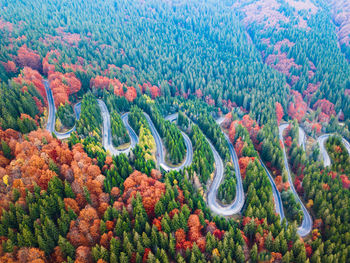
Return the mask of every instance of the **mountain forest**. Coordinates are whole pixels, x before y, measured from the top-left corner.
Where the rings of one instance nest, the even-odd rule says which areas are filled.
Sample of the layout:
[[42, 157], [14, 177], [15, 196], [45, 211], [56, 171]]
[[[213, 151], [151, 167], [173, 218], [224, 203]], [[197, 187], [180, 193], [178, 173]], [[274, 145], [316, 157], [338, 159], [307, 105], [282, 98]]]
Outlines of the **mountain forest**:
[[0, 262], [41, 263], [59, 262], [72, 263], [127, 263], [242, 262], [347, 263], [350, 257], [350, 2], [346, 0], [187, 0], [135, 0], [73, 0], [0, 0]]

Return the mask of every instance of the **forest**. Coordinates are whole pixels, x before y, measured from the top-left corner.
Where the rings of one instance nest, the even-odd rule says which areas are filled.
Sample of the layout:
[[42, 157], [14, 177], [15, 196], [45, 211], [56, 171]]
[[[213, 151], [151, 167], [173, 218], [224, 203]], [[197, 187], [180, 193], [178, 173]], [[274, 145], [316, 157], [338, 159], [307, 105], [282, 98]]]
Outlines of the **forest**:
[[[349, 4], [345, 1], [303, 0], [197, 1], [61, 0], [0, 0], [0, 262], [68, 262], [131, 262], [136, 263], [159, 262], [348, 262], [350, 255], [349, 223], [350, 219], [350, 69]], [[237, 202], [241, 204], [238, 212], [227, 214]], [[310, 215], [310, 227], [303, 233], [304, 224]], [[210, 206], [213, 201], [219, 203], [219, 213]], [[214, 188], [214, 200], [209, 196]]]

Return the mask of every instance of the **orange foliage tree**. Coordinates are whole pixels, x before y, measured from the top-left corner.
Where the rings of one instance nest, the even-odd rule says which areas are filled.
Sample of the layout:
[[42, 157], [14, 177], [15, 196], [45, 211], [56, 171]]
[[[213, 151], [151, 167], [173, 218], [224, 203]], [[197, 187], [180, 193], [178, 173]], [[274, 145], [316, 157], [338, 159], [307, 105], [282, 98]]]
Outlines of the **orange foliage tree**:
[[140, 193], [142, 200], [143, 205], [149, 218], [151, 219], [155, 217], [154, 209], [155, 205], [159, 200], [161, 196], [165, 193], [165, 184], [158, 181], [145, 175], [138, 171], [134, 171], [124, 182], [124, 192], [122, 198], [123, 201], [127, 206], [131, 204], [132, 198], [138, 193]]
[[248, 166], [250, 162], [254, 161], [256, 159], [253, 157], [241, 157], [243, 158], [239, 158], [239, 165], [241, 173], [243, 179], [245, 179], [247, 166]]
[[15, 63], [14, 62], [9, 60], [10, 61], [4, 62], [1, 61], [1, 63], [5, 69], [7, 73], [15, 73], [17, 72], [17, 68]]
[[77, 247], [82, 246], [91, 247], [98, 243], [100, 239], [100, 234], [99, 230], [100, 226], [100, 220], [97, 211], [93, 208], [89, 206], [81, 210], [77, 220], [71, 222], [69, 231], [66, 238], [70, 241], [73, 246]]
[[300, 122], [304, 116], [307, 110], [307, 106], [306, 102], [304, 102], [302, 97], [300, 93], [296, 91], [292, 90], [291, 91], [291, 92], [294, 97], [294, 102], [290, 102], [288, 110], [288, 114], [291, 118], [295, 118], [296, 119]]
[[55, 70], [55, 66], [54, 64], [50, 64], [50, 62], [57, 63], [60, 56], [60, 55], [59, 51], [55, 50], [50, 50], [46, 55], [44, 59], [43, 57], [43, 70], [44, 74], [48, 75], [54, 72]]
[[63, 74], [59, 72], [54, 72], [50, 74], [48, 78], [50, 82], [50, 86], [53, 93], [54, 98], [55, 102], [55, 106], [57, 107], [61, 104], [66, 104], [64, 103], [68, 102], [69, 96], [77, 92], [81, 89], [81, 83], [79, 79], [78, 79], [73, 72]]
[[329, 101], [326, 99], [320, 99], [322, 100], [318, 100], [313, 106], [314, 111], [315, 110], [319, 108], [320, 108], [323, 113], [329, 116], [332, 115], [336, 115], [335, 109], [334, 108], [334, 104]]
[[24, 67], [26, 66], [36, 70], [40, 71], [42, 67], [40, 55], [27, 47], [25, 43], [23, 46], [19, 48], [17, 58], [16, 56], [16, 60], [18, 64], [20, 67]]
[[33, 68], [28, 67], [24, 67], [19, 76], [13, 79], [16, 83], [18, 83], [22, 85], [33, 85], [38, 91], [45, 101], [46, 103], [46, 91], [43, 83], [43, 79], [39, 72], [36, 70], [31, 69]]
[[278, 124], [280, 123], [281, 119], [282, 119], [284, 114], [282, 105], [278, 102], [276, 102], [275, 105], [276, 115]]

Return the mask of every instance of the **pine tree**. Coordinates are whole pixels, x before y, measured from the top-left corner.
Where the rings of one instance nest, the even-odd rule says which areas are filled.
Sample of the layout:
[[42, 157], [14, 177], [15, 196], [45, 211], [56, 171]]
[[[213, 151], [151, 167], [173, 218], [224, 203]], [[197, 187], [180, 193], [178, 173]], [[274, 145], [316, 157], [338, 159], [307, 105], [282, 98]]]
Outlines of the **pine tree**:
[[69, 183], [65, 180], [64, 185], [64, 190], [65, 196], [66, 198], [70, 198], [75, 199], [75, 195]]
[[37, 241], [40, 249], [44, 251], [47, 256], [50, 253], [50, 249], [48, 245], [42, 237], [43, 236], [39, 235], [37, 237]]
[[73, 245], [67, 240], [64, 237], [60, 236], [59, 235], [58, 244], [61, 250], [64, 255], [64, 256], [69, 257], [73, 259], [74, 259], [75, 255], [75, 249]]
[[7, 143], [3, 140], [1, 140], [1, 149], [3, 152], [4, 156], [8, 159], [12, 159], [13, 157], [11, 151], [11, 149]]
[[258, 245], [254, 244], [251, 250], [250, 254], [250, 258], [252, 263], [257, 262], [258, 258], [258, 251], [257, 246]]
[[151, 240], [150, 240], [145, 232], [143, 232], [142, 235], [142, 242], [144, 247], [146, 248], [150, 248], [152, 244]]
[[159, 217], [163, 215], [165, 211], [163, 204], [161, 200], [160, 200], [156, 203], [155, 207], [155, 211], [154, 209], [156, 216], [157, 217]]
[[122, 252], [120, 254], [119, 262], [122, 263], [129, 263], [129, 259], [126, 253]]

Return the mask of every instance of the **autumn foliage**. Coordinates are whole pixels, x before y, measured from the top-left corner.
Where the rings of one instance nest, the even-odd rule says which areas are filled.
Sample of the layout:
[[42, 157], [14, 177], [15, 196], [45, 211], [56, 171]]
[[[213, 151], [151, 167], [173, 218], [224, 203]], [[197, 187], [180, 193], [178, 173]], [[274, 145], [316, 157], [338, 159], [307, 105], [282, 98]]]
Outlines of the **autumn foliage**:
[[1, 60], [1, 63], [5, 69], [7, 73], [16, 73], [17, 71], [17, 67], [15, 63], [12, 61], [10, 60], [6, 62], [2, 62]]
[[320, 99], [322, 100], [318, 100], [313, 106], [314, 111], [315, 110], [319, 108], [320, 108], [323, 113], [329, 116], [332, 115], [336, 115], [335, 109], [334, 108], [334, 104], [329, 101], [326, 99]]
[[42, 67], [40, 55], [36, 52], [30, 49], [24, 44], [23, 46], [19, 48], [17, 57], [16, 58], [17, 64], [21, 67], [29, 67], [35, 70], [41, 71]]
[[162, 195], [165, 191], [165, 184], [158, 181], [145, 175], [138, 171], [134, 171], [124, 182], [124, 193], [121, 199], [118, 200], [114, 205], [115, 207], [120, 208], [120, 202], [123, 201], [125, 205], [131, 208], [131, 202], [133, 197], [138, 193], [140, 193], [142, 200], [143, 205], [149, 218], [154, 218], [155, 214], [154, 212], [154, 208], [156, 204], [159, 200]]
[[50, 87], [52, 91], [54, 98], [56, 108], [57, 107], [62, 104], [64, 104], [69, 101], [69, 96], [77, 92], [81, 89], [81, 84], [80, 80], [76, 77], [74, 73], [65, 73], [65, 74], [58, 72], [52, 72], [49, 76], [48, 78], [50, 83]]
[[161, 94], [160, 88], [159, 87], [148, 82], [144, 83], [142, 84], [144, 85], [139, 85], [140, 89], [143, 94], [148, 91], [149, 92], [150, 92], [152, 99], [156, 99], [155, 98], [160, 96]]
[[250, 162], [253, 162], [255, 159], [255, 157], [243, 157], [239, 159], [239, 165], [242, 177], [244, 179], [246, 175], [246, 170]]
[[[24, 198], [25, 188], [32, 189], [35, 183], [43, 189], [47, 189], [48, 183], [52, 177], [57, 175], [53, 170], [48, 168], [52, 161], [59, 167], [61, 176], [71, 184], [72, 189], [76, 196], [76, 200], [65, 200], [65, 206], [70, 207], [74, 210], [85, 207], [87, 202], [84, 196], [83, 186], [86, 186], [90, 193], [92, 206], [98, 208], [102, 203], [103, 197], [102, 185], [104, 178], [100, 171], [99, 167], [93, 164], [93, 160], [87, 156], [80, 144], [75, 145], [71, 151], [67, 144], [63, 143], [56, 139], [53, 139], [49, 132], [41, 130], [34, 131], [28, 134], [28, 140], [21, 140], [21, 135], [13, 130], [0, 131], [0, 138], [7, 142], [12, 151], [13, 158], [12, 162], [15, 166], [10, 165], [0, 168], [0, 178], [7, 174], [18, 174], [21, 176], [10, 176], [8, 181], [10, 186], [20, 189]], [[6, 202], [7, 198], [3, 196], [2, 202]], [[104, 202], [108, 202], [107, 198]]]
[[303, 96], [306, 96], [308, 100], [309, 102], [310, 100], [314, 94], [319, 88], [320, 87], [320, 83], [315, 84], [311, 83], [309, 83], [306, 90], [303, 92]]
[[115, 78], [111, 79], [107, 78], [109, 77], [101, 76], [96, 76], [95, 78], [91, 79], [90, 84], [91, 87], [94, 87], [100, 89], [107, 89], [113, 91], [115, 95], [120, 96], [124, 96], [127, 100], [131, 102], [137, 97], [137, 93], [136, 89], [132, 86], [127, 86], [126, 84], [119, 82], [121, 81]]
[[275, 105], [276, 111], [276, 115], [278, 124], [279, 124], [284, 115], [283, 108], [279, 102], [276, 102]]
[[42, 61], [43, 66], [43, 70], [44, 74], [48, 75], [54, 72], [55, 70], [55, 65], [50, 63], [57, 63], [60, 56], [60, 55], [59, 51], [55, 50], [52, 50], [47, 53], [47, 54], [43, 59], [43, 63]]
[[31, 69], [33, 68], [28, 67], [24, 67], [19, 76], [13, 79], [16, 82], [22, 85], [34, 85], [42, 97], [46, 100], [46, 93], [45, 88], [43, 83], [43, 79], [39, 72], [36, 70]]
[[293, 95], [294, 101], [290, 102], [288, 109], [288, 114], [291, 118], [296, 119], [300, 122], [305, 115], [305, 114], [307, 110], [307, 106], [306, 102], [304, 102], [302, 97], [300, 93], [294, 90], [291, 90], [291, 94]]
[[235, 134], [235, 127], [239, 124], [246, 128], [249, 133], [250, 137], [257, 148], [259, 148], [258, 145], [257, 135], [259, 131], [261, 128], [257, 123], [255, 120], [251, 119], [251, 117], [247, 114], [248, 115], [244, 115], [241, 121], [239, 121], [237, 120], [232, 122], [229, 129], [229, 137], [232, 143], [233, 142], [234, 144]]
[[94, 208], [88, 206], [80, 211], [79, 218], [78, 216], [77, 220], [71, 222], [70, 226], [70, 230], [67, 235], [67, 239], [76, 247], [84, 246], [87, 247], [91, 247], [95, 245], [99, 241], [100, 237], [99, 229], [100, 225], [100, 221], [97, 212]]

